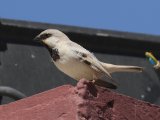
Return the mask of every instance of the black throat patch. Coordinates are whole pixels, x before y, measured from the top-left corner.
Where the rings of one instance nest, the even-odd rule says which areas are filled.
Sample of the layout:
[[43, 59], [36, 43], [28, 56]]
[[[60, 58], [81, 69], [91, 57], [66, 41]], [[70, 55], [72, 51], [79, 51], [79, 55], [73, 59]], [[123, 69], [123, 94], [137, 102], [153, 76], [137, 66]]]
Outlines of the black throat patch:
[[46, 45], [45, 46], [48, 50], [52, 58], [55, 62], [59, 59], [60, 59], [60, 58], [59, 54], [58, 49], [54, 48], [51, 48]]
[[57, 61], [59, 58], [60, 60], [60, 58], [59, 54], [58, 49], [54, 48], [52, 48], [52, 52], [50, 53], [52, 58], [53, 58], [54, 61]]

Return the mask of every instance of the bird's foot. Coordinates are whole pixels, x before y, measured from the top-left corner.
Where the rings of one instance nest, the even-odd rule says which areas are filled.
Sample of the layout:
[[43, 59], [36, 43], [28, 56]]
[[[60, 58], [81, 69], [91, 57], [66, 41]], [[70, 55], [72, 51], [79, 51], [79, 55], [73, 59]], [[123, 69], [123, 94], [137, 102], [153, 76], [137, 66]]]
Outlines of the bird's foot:
[[92, 79], [94, 80], [92, 80], [90, 81], [94, 84], [96, 80]]

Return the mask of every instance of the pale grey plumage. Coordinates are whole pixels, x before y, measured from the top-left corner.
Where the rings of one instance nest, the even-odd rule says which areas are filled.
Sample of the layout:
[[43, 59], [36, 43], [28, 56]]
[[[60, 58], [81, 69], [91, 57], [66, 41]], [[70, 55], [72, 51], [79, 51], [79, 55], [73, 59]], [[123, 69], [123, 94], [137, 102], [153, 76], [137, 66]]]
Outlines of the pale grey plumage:
[[[84, 48], [78, 44], [74, 42], [71, 41], [65, 34], [58, 30], [54, 29], [47, 29], [39, 34], [36, 38], [38, 40], [43, 42], [50, 52], [51, 56], [54, 58], [53, 61], [57, 68], [59, 69], [66, 74], [74, 79], [78, 80], [82, 78], [85, 78], [89, 80], [96, 80], [101, 79], [102, 76], [106, 76], [110, 79], [112, 80], [110, 73], [117, 72], [138, 72], [142, 71], [142, 68], [141, 67], [133, 66], [126, 66], [116, 65], [100, 62], [94, 55]], [[57, 57], [54, 56], [57, 55]], [[104, 80], [102, 83], [103, 84]]]

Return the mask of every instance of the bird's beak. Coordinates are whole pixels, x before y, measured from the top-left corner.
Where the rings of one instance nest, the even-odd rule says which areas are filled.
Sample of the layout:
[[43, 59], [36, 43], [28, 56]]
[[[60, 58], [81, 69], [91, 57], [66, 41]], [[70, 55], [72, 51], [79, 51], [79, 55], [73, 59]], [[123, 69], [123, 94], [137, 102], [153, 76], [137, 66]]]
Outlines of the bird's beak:
[[41, 42], [41, 39], [39, 35], [37, 35], [33, 40], [37, 42]]

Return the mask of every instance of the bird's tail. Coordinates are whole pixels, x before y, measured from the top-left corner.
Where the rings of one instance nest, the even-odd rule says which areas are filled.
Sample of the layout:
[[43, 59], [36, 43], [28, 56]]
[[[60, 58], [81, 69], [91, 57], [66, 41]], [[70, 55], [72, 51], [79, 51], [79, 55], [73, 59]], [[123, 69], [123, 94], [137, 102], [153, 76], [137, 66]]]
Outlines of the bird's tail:
[[101, 62], [102, 66], [110, 73], [119, 72], [142, 72], [143, 70], [143, 68], [138, 66], [131, 66], [119, 65], [115, 65]]

